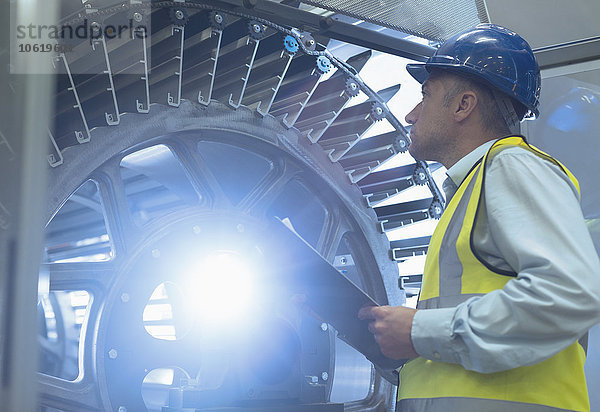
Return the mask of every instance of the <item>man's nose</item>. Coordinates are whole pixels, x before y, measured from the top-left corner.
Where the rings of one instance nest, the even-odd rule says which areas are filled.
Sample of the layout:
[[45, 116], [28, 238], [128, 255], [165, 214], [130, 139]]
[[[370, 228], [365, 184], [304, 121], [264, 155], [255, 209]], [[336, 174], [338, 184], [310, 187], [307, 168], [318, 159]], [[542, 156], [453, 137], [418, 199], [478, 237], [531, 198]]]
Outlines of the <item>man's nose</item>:
[[412, 125], [413, 124], [417, 121], [419, 112], [420, 111], [421, 103], [419, 103], [413, 108], [411, 112], [410, 112], [406, 115], [405, 120], [408, 123]]

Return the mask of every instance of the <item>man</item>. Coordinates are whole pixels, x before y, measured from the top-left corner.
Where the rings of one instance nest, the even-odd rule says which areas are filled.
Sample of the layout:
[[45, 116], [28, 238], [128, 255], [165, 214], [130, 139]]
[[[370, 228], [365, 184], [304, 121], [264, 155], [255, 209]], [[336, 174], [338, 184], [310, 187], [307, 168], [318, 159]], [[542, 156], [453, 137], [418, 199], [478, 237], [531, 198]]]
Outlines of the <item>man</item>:
[[537, 115], [540, 81], [539, 69], [529, 45], [517, 34], [496, 25], [485, 24], [448, 39], [425, 64], [407, 65], [408, 72], [423, 84], [423, 100], [405, 118], [412, 126], [410, 152], [416, 159], [438, 161], [448, 169], [448, 178], [444, 184], [447, 206], [430, 243], [417, 310], [400, 307], [362, 308], [358, 317], [369, 320], [369, 327], [384, 354], [394, 359], [410, 359], [399, 372], [398, 411], [527, 411], [590, 410], [583, 367], [585, 359], [585, 342], [579, 342], [589, 328], [600, 320], [600, 265], [579, 206], [578, 182], [561, 163], [527, 144], [514, 130], [522, 118]]

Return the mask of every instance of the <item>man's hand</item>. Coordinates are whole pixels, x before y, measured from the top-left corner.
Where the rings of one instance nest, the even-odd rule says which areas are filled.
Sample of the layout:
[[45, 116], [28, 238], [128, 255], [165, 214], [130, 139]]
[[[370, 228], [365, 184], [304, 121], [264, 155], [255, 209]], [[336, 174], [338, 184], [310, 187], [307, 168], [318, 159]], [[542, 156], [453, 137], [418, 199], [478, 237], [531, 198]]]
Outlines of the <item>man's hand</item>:
[[411, 339], [411, 332], [413, 319], [417, 310], [412, 308], [400, 307], [383, 306], [381, 307], [365, 307], [361, 308], [358, 314], [359, 319], [364, 320], [370, 320], [368, 327], [369, 331], [373, 334], [376, 341], [380, 347], [382, 353], [386, 356], [393, 359], [410, 359], [418, 356], [414, 349]]

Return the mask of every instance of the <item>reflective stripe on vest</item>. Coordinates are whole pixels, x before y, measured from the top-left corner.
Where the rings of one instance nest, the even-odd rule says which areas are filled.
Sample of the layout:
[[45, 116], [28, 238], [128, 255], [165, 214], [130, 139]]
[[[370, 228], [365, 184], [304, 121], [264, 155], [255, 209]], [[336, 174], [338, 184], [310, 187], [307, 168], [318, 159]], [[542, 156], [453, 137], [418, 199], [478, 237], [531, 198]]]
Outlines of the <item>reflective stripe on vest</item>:
[[[554, 356], [537, 364], [500, 372], [486, 374], [470, 371], [457, 364], [431, 361], [420, 357], [406, 363], [399, 373], [398, 403], [400, 411], [443, 411], [453, 410], [472, 411], [479, 410], [542, 411], [565, 410], [589, 411], [587, 388], [583, 368], [585, 357], [583, 349], [578, 343], [574, 343]], [[480, 259], [472, 249], [472, 236], [485, 181], [485, 168], [490, 157], [498, 153], [502, 148], [519, 146], [559, 166], [579, 190], [577, 181], [563, 165], [548, 155], [528, 145], [521, 136], [511, 136], [497, 141], [463, 181], [444, 212], [430, 241], [418, 305], [418, 309], [429, 309], [454, 307], [474, 296], [482, 295], [501, 288], [516, 274], [493, 266]]]

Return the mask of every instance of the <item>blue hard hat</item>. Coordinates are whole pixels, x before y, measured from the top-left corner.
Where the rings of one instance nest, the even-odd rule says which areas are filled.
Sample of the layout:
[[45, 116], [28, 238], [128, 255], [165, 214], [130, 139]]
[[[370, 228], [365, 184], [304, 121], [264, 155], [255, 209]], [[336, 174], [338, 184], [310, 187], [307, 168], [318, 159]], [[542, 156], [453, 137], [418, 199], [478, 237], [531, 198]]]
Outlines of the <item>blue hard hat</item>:
[[493, 87], [519, 102], [530, 112], [524, 117], [536, 117], [539, 113], [538, 109], [541, 84], [539, 67], [529, 44], [519, 35], [501, 26], [486, 23], [478, 25], [474, 28], [456, 35], [444, 42], [424, 64], [407, 64], [407, 70], [416, 80], [422, 83], [426, 80], [432, 68], [451, 69], [483, 80]]

